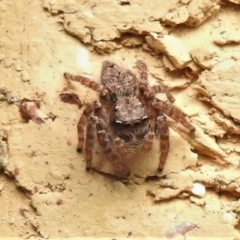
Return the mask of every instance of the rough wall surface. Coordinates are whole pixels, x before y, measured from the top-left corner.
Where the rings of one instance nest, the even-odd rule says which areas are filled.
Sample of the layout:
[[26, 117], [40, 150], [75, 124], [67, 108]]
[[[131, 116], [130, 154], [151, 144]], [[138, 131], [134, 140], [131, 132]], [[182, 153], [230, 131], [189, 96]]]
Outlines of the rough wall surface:
[[[240, 239], [239, 227], [240, 209], [239, 205], [240, 187], [239, 152], [240, 117], [238, 109], [240, 103], [239, 92], [240, 37], [239, 32], [239, 1], [183, 0], [158, 1], [123, 0], [85, 1], [70, 0], [17, 1], [1, 0], [0, 5], [0, 190], [0, 238], [44, 238], [105, 237], [111, 239], [129, 238], [198, 239]], [[136, 72], [136, 60], [143, 60], [147, 63], [151, 84], [162, 82], [170, 88], [176, 100], [174, 105], [183, 111], [196, 129], [194, 134], [187, 133], [180, 125], [169, 118], [170, 132], [170, 150], [167, 162], [162, 174], [157, 173], [158, 157], [158, 141], [154, 141], [154, 146], [150, 153], [141, 154], [129, 163], [132, 174], [128, 182], [110, 176], [92, 171], [85, 172], [84, 155], [76, 152], [77, 138], [76, 125], [86, 104], [98, 98], [96, 93], [76, 83], [68, 86], [63, 76], [65, 71], [77, 74], [84, 74], [99, 83], [102, 61], [109, 59]], [[83, 106], [79, 108], [75, 105], [67, 104], [61, 101], [59, 95], [66, 87], [78, 94]], [[24, 98], [27, 108], [34, 112], [28, 121], [21, 116], [19, 108]], [[164, 99], [161, 93], [157, 97]], [[107, 167], [103, 172], [109, 172]]]

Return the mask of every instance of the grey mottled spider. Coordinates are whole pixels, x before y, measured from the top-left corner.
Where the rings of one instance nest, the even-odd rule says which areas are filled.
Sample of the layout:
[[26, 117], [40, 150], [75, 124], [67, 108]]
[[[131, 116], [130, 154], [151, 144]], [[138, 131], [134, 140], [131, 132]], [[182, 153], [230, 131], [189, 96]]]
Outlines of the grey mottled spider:
[[122, 178], [126, 178], [130, 175], [130, 171], [121, 159], [131, 157], [136, 152], [140, 150], [147, 151], [151, 149], [154, 138], [154, 136], [158, 136], [160, 142], [159, 146], [161, 154], [159, 160], [158, 171], [162, 170], [166, 161], [169, 149], [169, 132], [167, 120], [163, 114], [165, 113], [175, 120], [179, 122], [190, 131], [194, 131], [194, 127], [186, 120], [182, 112], [160, 100], [155, 98], [156, 92], [165, 92], [169, 100], [172, 102], [175, 100], [165, 85], [161, 84], [149, 86], [148, 81], [147, 67], [145, 63], [138, 61], [137, 66], [139, 73], [139, 79], [131, 71], [121, 67], [112, 62], [106, 61], [102, 64], [101, 80], [100, 84], [85, 77], [81, 76], [76, 76], [68, 73], [64, 73], [65, 79], [79, 82], [79, 83], [98, 92], [100, 96], [100, 101], [95, 101], [87, 105], [82, 114], [77, 126], [78, 134], [78, 151], [80, 152], [84, 149], [85, 153], [86, 167], [87, 171], [92, 168], [92, 156], [93, 146], [97, 138], [98, 142], [107, 158], [112, 164], [114, 168], [114, 175]]

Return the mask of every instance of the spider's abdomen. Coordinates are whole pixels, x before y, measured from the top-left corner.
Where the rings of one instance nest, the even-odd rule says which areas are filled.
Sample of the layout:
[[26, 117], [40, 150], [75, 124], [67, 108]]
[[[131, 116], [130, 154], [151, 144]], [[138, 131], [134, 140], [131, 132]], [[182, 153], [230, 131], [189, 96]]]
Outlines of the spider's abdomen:
[[107, 61], [105, 61], [103, 65], [103, 68], [101, 76], [101, 83], [108, 89], [111, 100], [114, 101], [122, 97], [126, 97], [133, 96], [136, 94], [137, 88], [137, 80], [134, 74], [129, 70], [128, 70], [121, 68], [115, 64]]

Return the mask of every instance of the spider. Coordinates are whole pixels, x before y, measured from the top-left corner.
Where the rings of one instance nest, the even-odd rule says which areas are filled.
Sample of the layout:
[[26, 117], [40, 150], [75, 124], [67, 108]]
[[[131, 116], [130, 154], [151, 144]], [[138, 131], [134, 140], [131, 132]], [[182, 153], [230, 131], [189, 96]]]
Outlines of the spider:
[[191, 132], [195, 130], [193, 126], [188, 122], [181, 111], [154, 97], [157, 92], [164, 92], [169, 100], [173, 102], [174, 98], [165, 85], [161, 84], [149, 86], [147, 68], [146, 64], [139, 60], [136, 65], [139, 72], [139, 78], [131, 71], [121, 67], [114, 63], [109, 61], [104, 61], [102, 67], [100, 84], [85, 77], [64, 73], [65, 78], [69, 81], [76, 81], [89, 88], [98, 92], [100, 96], [100, 101], [95, 101], [87, 105], [81, 116], [77, 126], [78, 136], [78, 152], [82, 152], [83, 148], [85, 152], [86, 170], [92, 169], [92, 154], [94, 143], [97, 139], [99, 144], [103, 151], [103, 153], [111, 163], [114, 169], [114, 175], [123, 178], [128, 178], [131, 172], [124, 163], [123, 159], [127, 159], [131, 157], [140, 150], [146, 151], [150, 150], [155, 136], [159, 138], [160, 142], [159, 147], [161, 153], [159, 159], [158, 171], [162, 170], [166, 161], [169, 150], [169, 127], [164, 113], [180, 123]]

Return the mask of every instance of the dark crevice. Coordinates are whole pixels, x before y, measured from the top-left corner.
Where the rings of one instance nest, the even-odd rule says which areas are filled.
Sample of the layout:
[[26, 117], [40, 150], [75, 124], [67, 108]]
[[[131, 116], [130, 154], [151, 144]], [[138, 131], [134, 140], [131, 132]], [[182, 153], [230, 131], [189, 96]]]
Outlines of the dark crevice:
[[131, 5], [130, 2], [124, 1], [125, 2], [120, 2], [120, 5], [123, 6], [127, 6]]
[[162, 178], [164, 177], [160, 177], [156, 175], [152, 176], [148, 176], [145, 178], [145, 182], [146, 182], [158, 181]]

